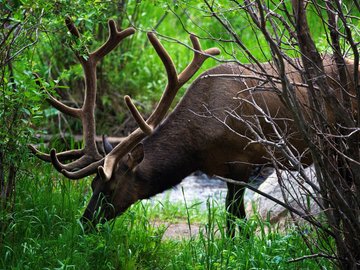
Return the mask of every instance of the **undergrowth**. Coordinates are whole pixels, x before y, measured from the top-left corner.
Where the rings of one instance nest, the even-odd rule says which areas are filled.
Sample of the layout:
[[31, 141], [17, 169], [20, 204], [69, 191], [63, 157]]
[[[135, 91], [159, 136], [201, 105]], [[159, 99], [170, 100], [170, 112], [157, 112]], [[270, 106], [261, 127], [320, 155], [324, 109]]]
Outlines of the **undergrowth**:
[[[78, 220], [90, 195], [89, 180], [75, 182], [63, 179], [49, 167], [41, 165], [38, 169], [32, 168], [32, 173], [24, 173], [17, 187], [17, 198], [13, 214], [1, 213], [2, 223], [0, 269], [7, 269], [319, 269], [319, 262], [324, 269], [331, 269], [331, 263], [327, 261], [304, 260], [290, 264], [288, 260], [309, 254], [309, 250], [303, 242], [301, 235], [295, 229], [282, 232], [271, 225], [254, 217], [244, 223], [238, 220], [243, 232], [234, 239], [229, 239], [225, 232], [225, 213], [222, 205], [213, 200], [209, 200], [205, 207], [197, 203], [173, 204], [166, 200], [162, 202], [152, 201], [144, 201], [136, 204], [114, 222], [105, 223], [96, 232], [89, 234], [84, 233]], [[156, 226], [153, 220], [168, 222], [188, 222], [201, 224], [200, 233], [189, 238], [162, 238], [167, 226]]]

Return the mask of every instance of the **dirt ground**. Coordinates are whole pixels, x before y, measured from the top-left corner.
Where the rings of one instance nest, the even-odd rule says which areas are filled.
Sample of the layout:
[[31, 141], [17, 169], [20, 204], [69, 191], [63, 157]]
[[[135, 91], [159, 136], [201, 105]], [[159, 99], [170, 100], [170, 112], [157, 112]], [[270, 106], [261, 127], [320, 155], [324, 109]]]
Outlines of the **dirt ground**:
[[163, 236], [163, 239], [180, 239], [185, 238], [187, 239], [192, 237], [198, 235], [200, 230], [202, 227], [202, 225], [197, 223], [191, 224], [189, 225], [186, 221], [174, 222], [175, 223], [169, 222], [160, 221], [156, 221], [152, 224], [156, 227], [164, 226], [166, 228], [165, 232]]

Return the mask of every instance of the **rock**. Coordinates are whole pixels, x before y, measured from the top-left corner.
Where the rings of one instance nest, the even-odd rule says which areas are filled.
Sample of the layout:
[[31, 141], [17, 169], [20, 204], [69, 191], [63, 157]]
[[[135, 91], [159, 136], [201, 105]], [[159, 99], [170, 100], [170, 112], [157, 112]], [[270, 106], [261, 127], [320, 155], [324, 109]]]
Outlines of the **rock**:
[[[281, 177], [284, 184], [284, 194], [289, 204], [289, 205], [303, 213], [311, 214], [315, 215], [321, 212], [319, 206], [312, 197], [317, 197], [312, 187], [300, 176], [298, 172], [284, 171], [280, 171]], [[247, 193], [246, 198], [252, 198], [249, 200], [245, 200], [246, 212], [248, 217], [257, 212], [263, 220], [268, 220], [273, 224], [277, 223], [286, 224], [292, 220], [289, 211], [283, 207], [271, 200], [258, 194], [259, 193], [250, 194], [254, 192], [247, 189]], [[276, 171], [273, 171], [271, 175], [257, 188], [261, 191], [283, 202], [284, 202], [282, 191], [280, 187]], [[315, 175], [314, 167], [312, 166], [305, 169], [305, 174], [312, 183], [318, 186]], [[299, 216], [295, 215], [298, 221], [302, 220]]]

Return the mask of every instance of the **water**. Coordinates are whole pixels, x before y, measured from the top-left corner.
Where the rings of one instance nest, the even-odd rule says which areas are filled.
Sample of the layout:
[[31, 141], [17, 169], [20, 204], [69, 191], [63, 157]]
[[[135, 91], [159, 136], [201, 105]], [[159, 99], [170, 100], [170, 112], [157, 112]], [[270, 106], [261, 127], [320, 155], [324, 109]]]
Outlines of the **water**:
[[225, 198], [227, 191], [226, 183], [220, 180], [214, 178], [210, 178], [204, 174], [194, 174], [187, 177], [178, 185], [173, 188], [155, 196], [154, 199], [161, 201], [167, 199], [171, 202], [184, 202], [184, 196], [186, 201], [190, 203], [197, 202], [201, 202], [206, 203], [207, 199], [212, 198], [218, 201], [222, 201]]
[[[186, 202], [189, 203], [201, 202], [203, 206], [205, 206], [207, 199], [215, 199], [219, 204], [225, 202], [225, 198], [227, 193], [227, 188], [226, 183], [218, 179], [213, 177], [209, 177], [201, 172], [194, 174], [187, 177], [178, 185], [169, 190], [157, 195], [152, 199], [162, 201], [167, 199], [171, 202], [184, 202], [184, 197], [185, 195]], [[273, 169], [268, 167], [262, 168], [255, 168], [250, 178], [250, 182], [254, 187], [258, 187], [262, 183], [263, 183], [268, 176], [272, 173]], [[254, 193], [250, 190], [246, 190], [244, 201], [250, 201]]]

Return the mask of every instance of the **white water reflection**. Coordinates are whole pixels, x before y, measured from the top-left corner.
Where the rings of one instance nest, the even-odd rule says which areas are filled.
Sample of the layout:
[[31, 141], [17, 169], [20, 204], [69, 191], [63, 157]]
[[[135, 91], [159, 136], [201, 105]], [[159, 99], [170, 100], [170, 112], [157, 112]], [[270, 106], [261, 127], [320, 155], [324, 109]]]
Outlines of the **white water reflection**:
[[[184, 202], [184, 195], [187, 203], [191, 203], [200, 202], [205, 206], [206, 202], [209, 198], [214, 199], [220, 203], [224, 203], [227, 191], [226, 183], [218, 179], [210, 177], [200, 172], [195, 174], [194, 174], [187, 177], [178, 185], [154, 197], [153, 200], [161, 200], [159, 201], [168, 200], [171, 202]], [[273, 171], [273, 168], [268, 167], [260, 168], [260, 167], [255, 169], [250, 178], [251, 183], [254, 187], [258, 187]], [[245, 202], [251, 199], [254, 193], [250, 190], [246, 190], [245, 195]]]
[[184, 202], [184, 195], [187, 203], [200, 202], [204, 203], [210, 198], [217, 200], [215, 201], [220, 201], [224, 200], [227, 192], [226, 183], [220, 180], [214, 178], [210, 178], [204, 174], [195, 174], [187, 177], [178, 185], [154, 197], [155, 200], [159, 200], [161, 201], [167, 199], [171, 202]]

